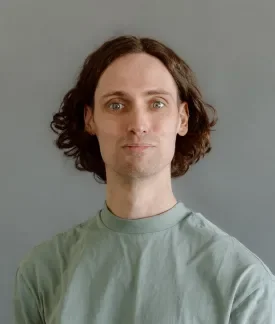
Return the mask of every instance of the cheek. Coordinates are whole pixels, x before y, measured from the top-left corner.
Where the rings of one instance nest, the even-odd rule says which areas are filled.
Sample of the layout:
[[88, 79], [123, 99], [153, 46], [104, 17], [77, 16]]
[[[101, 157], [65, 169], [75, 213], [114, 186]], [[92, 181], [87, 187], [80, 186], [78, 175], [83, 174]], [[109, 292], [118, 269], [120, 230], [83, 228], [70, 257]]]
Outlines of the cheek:
[[159, 122], [154, 125], [153, 132], [157, 134], [161, 137], [164, 137], [166, 142], [168, 140], [170, 141], [172, 136], [172, 138], [176, 136], [177, 129], [177, 125], [174, 120], [168, 118], [166, 119], [159, 120]]
[[99, 136], [111, 138], [115, 138], [113, 137], [119, 135], [120, 129], [119, 124], [114, 121], [110, 119], [107, 119], [102, 122], [100, 122], [97, 128], [98, 128], [98, 130]]

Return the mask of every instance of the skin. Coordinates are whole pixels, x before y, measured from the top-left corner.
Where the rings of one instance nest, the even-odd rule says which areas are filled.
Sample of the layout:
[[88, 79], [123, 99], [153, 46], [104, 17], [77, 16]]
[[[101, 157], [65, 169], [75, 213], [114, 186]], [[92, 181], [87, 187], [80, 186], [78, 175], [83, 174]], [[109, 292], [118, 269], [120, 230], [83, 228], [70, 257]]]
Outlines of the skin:
[[[172, 76], [160, 60], [145, 53], [137, 54], [129, 54], [116, 60], [103, 72], [96, 89], [94, 99], [94, 115], [90, 107], [85, 106], [84, 113], [85, 129], [92, 135], [96, 135], [99, 142], [102, 157], [105, 163], [107, 180], [106, 191], [106, 202], [110, 210], [120, 218], [135, 219], [149, 217], [165, 212], [174, 206], [177, 202], [172, 190], [171, 173], [171, 163], [175, 150], [176, 135], [185, 136], [188, 130], [188, 106], [186, 102], [179, 103], [176, 84]], [[122, 146], [133, 142], [145, 143], [154, 145], [142, 151], [129, 149]], [[107, 95], [118, 91], [123, 92], [119, 94]], [[168, 94], [160, 93], [164, 91]]]

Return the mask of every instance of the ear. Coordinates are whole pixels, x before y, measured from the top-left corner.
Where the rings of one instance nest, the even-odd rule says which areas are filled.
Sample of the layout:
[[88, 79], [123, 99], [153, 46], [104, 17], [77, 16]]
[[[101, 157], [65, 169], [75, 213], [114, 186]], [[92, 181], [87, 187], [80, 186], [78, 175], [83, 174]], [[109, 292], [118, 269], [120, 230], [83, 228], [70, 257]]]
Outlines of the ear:
[[188, 131], [188, 126], [189, 114], [188, 103], [186, 102], [182, 102], [179, 107], [179, 115], [180, 119], [179, 121], [177, 134], [181, 135], [179, 136], [185, 136]]
[[95, 127], [94, 118], [93, 114], [92, 109], [90, 106], [86, 105], [84, 107], [84, 127], [85, 131], [89, 133], [90, 135], [94, 135], [95, 133]]

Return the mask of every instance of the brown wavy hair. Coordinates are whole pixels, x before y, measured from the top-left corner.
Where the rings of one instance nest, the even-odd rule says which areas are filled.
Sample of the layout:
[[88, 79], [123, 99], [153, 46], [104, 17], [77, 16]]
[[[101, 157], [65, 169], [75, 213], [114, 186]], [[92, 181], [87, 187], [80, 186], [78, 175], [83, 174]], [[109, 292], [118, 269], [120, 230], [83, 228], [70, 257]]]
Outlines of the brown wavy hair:
[[[100, 152], [99, 142], [96, 136], [92, 136], [85, 131], [84, 116], [84, 106], [89, 105], [93, 111], [94, 107], [94, 93], [100, 77], [106, 68], [115, 60], [127, 54], [134, 53], [146, 53], [159, 59], [166, 67], [173, 77], [176, 83], [180, 100], [188, 103], [189, 112], [188, 131], [185, 136], [181, 136], [177, 135], [174, 156], [171, 163], [171, 177], [174, 178], [184, 175], [188, 170], [191, 165], [197, 162], [211, 150], [210, 136], [211, 128], [217, 123], [216, 111], [214, 107], [204, 101], [193, 72], [184, 60], [179, 57], [174, 51], [159, 41], [149, 38], [142, 38], [130, 35], [126, 35], [110, 39], [89, 55], [85, 60], [74, 87], [67, 92], [63, 99], [58, 112], [54, 114], [50, 126], [51, 128], [58, 136], [55, 142], [56, 146], [63, 151], [66, 156], [71, 157], [75, 160], [75, 166], [78, 170], [92, 172], [96, 181], [106, 183], [106, 174], [105, 165]], [[212, 117], [207, 113], [212, 113]]]

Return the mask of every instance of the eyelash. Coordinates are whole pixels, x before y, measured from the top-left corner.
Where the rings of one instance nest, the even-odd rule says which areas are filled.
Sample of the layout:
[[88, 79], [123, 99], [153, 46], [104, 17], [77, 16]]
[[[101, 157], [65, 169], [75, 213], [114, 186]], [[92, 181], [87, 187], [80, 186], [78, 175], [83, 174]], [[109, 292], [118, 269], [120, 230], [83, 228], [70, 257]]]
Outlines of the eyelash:
[[[167, 105], [162, 101], [160, 100], [157, 100], [153, 102], [153, 104], [158, 103], [160, 103], [164, 106], [162, 108]], [[117, 102], [115, 101], [110, 103], [109, 102], [108, 107], [109, 107], [114, 104], [120, 104], [124, 105], [120, 102]], [[112, 108], [111, 110], [113, 110]], [[115, 108], [114, 110], [116, 110]]]

